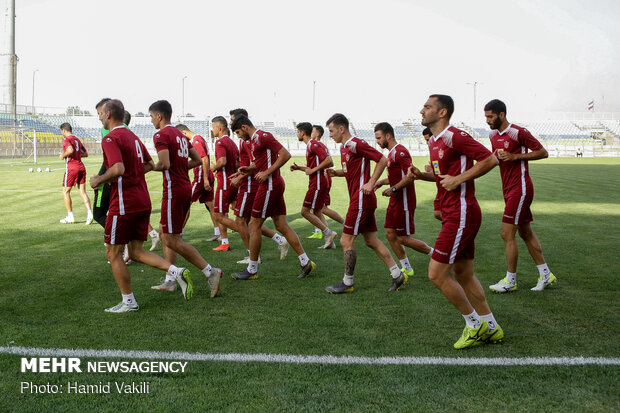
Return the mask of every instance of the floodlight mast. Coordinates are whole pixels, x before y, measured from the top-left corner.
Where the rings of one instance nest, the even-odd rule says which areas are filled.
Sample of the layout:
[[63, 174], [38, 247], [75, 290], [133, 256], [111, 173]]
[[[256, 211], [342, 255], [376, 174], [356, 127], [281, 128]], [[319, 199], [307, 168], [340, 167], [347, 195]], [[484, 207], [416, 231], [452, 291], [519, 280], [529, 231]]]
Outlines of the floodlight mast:
[[17, 57], [15, 53], [15, 0], [10, 0], [8, 14], [9, 12], [9, 49], [11, 72], [9, 85], [9, 99], [13, 116], [13, 126], [17, 128], [17, 108], [16, 95], [17, 61]]

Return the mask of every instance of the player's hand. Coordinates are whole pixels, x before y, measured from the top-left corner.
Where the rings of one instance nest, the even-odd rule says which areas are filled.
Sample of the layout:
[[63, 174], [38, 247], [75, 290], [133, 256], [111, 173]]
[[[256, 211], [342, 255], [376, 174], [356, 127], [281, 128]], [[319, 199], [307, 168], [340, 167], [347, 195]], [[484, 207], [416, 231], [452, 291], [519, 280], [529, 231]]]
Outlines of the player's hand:
[[92, 176], [91, 177], [89, 181], [91, 188], [96, 189], [99, 185], [98, 181], [99, 177], [100, 176], [96, 174]]
[[204, 189], [207, 191], [211, 191], [212, 189], [211, 185], [210, 185], [209, 181], [205, 181], [204, 184]]
[[459, 187], [460, 183], [458, 177], [453, 176], [449, 175], [438, 175], [441, 179], [440, 183], [447, 191], [451, 191]]
[[408, 169], [407, 173], [407, 177], [414, 179], [421, 179], [422, 173], [418, 168], [413, 165], [411, 165]]
[[442, 215], [441, 210], [434, 210], [434, 216], [437, 220], [442, 221]]
[[496, 157], [500, 160], [504, 161], [509, 162], [517, 160], [516, 157], [516, 155], [506, 151], [501, 151], [496, 154]]
[[299, 166], [294, 162], [290, 167], [290, 171], [294, 171], [299, 169]]
[[360, 192], [364, 193], [362, 194], [368, 195], [372, 193], [374, 188], [374, 183], [368, 182], [367, 183], [363, 185], [360, 189]]
[[426, 164], [424, 168], [425, 168], [425, 172], [432, 172], [432, 168], [430, 164]]
[[379, 182], [381, 181], [377, 181], [374, 186], [374, 191], [375, 191], [381, 187], [384, 186]]
[[245, 174], [249, 174], [250, 172], [249, 166], [240, 166], [238, 170], [239, 172]]
[[334, 177], [336, 174], [334, 169], [332, 168], [327, 168], [329, 169], [325, 169], [325, 174], [330, 177]]
[[394, 193], [391, 188], [387, 188], [382, 192], [382, 196], [386, 197], [390, 197], [395, 194]]
[[306, 167], [305, 171], [306, 175], [310, 176], [311, 175], [315, 173], [316, 171], [312, 168]]
[[58, 158], [61, 160], [65, 159], [63, 157], [63, 153], [60, 153]]
[[257, 181], [262, 183], [263, 182], [267, 180], [270, 175], [266, 171], [262, 171], [255, 174], [255, 178]]

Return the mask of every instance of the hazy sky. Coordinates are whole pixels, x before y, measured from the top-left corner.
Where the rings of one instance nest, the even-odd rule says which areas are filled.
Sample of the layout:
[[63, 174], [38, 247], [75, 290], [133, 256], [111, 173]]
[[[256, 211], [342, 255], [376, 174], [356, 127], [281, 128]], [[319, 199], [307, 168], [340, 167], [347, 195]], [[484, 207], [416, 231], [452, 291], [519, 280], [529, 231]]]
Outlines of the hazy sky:
[[[100, 97], [120, 97], [130, 112], [147, 111], [149, 104], [158, 99], [169, 99], [176, 113], [181, 113], [182, 79], [185, 75], [185, 111], [198, 116], [224, 114], [234, 107], [246, 107], [256, 119], [306, 119], [317, 123], [337, 111], [358, 119], [374, 120], [418, 117], [419, 109], [430, 93], [450, 93], [456, 101], [456, 118], [470, 120], [473, 116], [473, 87], [466, 83], [477, 81], [477, 118], [481, 120], [483, 104], [494, 97], [506, 101], [510, 115], [555, 111], [585, 111], [587, 103], [594, 98], [597, 111], [620, 111], [620, 0], [464, 1], [460, 0], [426, 1], [387, 0], [373, 1], [313, 0], [161, 1], [17, 0], [18, 104], [31, 104], [33, 70], [37, 69], [35, 105], [65, 108], [73, 104], [91, 110]], [[313, 113], [313, 82], [316, 82], [316, 99]]]

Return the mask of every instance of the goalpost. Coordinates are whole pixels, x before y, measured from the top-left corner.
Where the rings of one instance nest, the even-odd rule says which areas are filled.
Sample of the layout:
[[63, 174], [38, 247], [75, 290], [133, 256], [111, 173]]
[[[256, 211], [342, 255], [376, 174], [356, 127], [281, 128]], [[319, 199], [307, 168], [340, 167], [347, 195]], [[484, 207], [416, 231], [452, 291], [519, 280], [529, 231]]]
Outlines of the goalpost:
[[7, 126], [8, 125], [0, 125], [0, 158], [33, 158], [33, 163], [37, 164], [37, 156], [38, 152], [37, 147], [37, 141], [36, 130], [31, 128]]

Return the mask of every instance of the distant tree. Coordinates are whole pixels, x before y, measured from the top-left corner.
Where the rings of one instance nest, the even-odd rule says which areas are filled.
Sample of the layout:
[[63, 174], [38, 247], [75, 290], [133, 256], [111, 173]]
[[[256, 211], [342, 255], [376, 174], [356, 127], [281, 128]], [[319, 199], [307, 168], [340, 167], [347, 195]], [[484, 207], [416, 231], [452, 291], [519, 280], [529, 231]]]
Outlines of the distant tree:
[[142, 112], [138, 112], [134, 115], [137, 117], [146, 117], [146, 114]]
[[188, 113], [184, 116], [187, 117], [194, 117], [194, 115], [190, 113]]
[[83, 110], [78, 106], [69, 106], [66, 111], [66, 115], [79, 116], [89, 116], [92, 114], [87, 110]]

